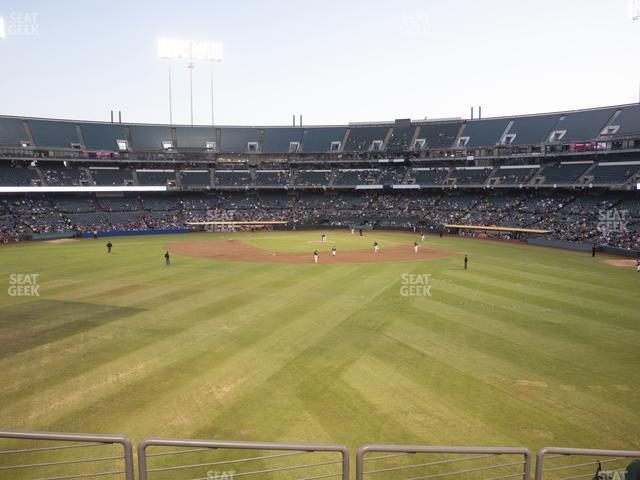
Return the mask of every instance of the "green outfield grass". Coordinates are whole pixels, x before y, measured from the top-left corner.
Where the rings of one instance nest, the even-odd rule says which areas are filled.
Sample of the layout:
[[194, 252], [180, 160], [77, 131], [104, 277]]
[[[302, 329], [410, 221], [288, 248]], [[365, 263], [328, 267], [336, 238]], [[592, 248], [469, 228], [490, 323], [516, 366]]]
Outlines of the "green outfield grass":
[[[0, 409], [0, 426], [13, 429], [121, 433], [138, 440], [150, 436], [217, 439], [343, 443], [354, 448], [366, 442], [525, 446], [534, 449], [547, 445], [640, 449], [640, 275], [632, 268], [613, 267], [588, 254], [484, 240], [428, 237], [427, 244], [452, 250], [460, 254], [428, 261], [362, 265], [307, 265], [224, 263], [173, 255], [171, 268], [164, 265], [164, 246], [171, 242], [232, 237], [275, 251], [329, 250], [335, 241], [338, 249], [369, 248], [374, 237], [384, 246], [411, 245], [418, 237], [410, 234], [369, 232], [365, 239], [329, 232], [329, 243], [319, 245], [320, 232], [113, 237], [114, 253], [107, 256], [104, 239], [62, 244], [34, 243], [0, 247]], [[11, 273], [38, 273], [39, 297], [13, 297], [8, 294]], [[431, 296], [401, 296], [404, 274], [430, 274]], [[470, 255], [469, 271], [463, 271], [463, 254]]]

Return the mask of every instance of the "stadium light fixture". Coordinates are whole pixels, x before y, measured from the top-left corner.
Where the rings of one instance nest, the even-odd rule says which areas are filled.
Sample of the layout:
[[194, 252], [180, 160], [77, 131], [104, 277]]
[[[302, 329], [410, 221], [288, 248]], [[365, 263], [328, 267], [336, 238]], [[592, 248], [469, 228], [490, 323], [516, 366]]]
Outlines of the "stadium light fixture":
[[6, 36], [5, 25], [4, 18], [2, 17], [0, 17], [0, 40], [5, 38]]
[[221, 43], [217, 42], [192, 41], [169, 38], [161, 38], [158, 43], [158, 56], [163, 59], [174, 60], [182, 59], [192, 62], [221, 62], [223, 59], [223, 47]]
[[198, 41], [191, 41], [172, 38], [161, 38], [158, 42], [158, 56], [162, 59], [169, 60], [169, 95], [170, 123], [172, 123], [172, 105], [171, 82], [171, 60], [188, 60], [190, 84], [190, 98], [191, 124], [193, 127], [193, 70], [195, 67], [195, 63], [211, 63], [211, 105], [212, 127], [214, 124], [214, 95], [213, 64], [223, 60], [223, 48], [222, 43], [218, 42]]
[[629, 0], [630, 12], [631, 19], [635, 21], [639, 21], [640, 19], [640, 0]]

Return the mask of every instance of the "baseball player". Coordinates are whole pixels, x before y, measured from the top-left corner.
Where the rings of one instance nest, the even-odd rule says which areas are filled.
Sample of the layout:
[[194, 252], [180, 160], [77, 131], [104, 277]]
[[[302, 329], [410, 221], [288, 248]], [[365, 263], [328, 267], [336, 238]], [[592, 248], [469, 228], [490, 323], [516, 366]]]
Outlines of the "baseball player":
[[419, 245], [418, 242], [414, 242], [413, 247], [414, 253], [417, 254], [418, 254]]
[[421, 241], [424, 242], [426, 237], [426, 236], [423, 231], [421, 234]]
[[319, 253], [316, 249], [313, 254], [314, 258], [314, 263], [316, 263], [317, 264], [319, 260]]
[[325, 235], [323, 232], [321, 239], [322, 237], [322, 243], [326, 243], [327, 239], [326, 233]]
[[166, 266], [170, 266], [170, 255], [168, 251], [166, 251], [165, 256], [164, 254]]
[[379, 251], [379, 246], [377, 241], [375, 241], [373, 245], [374, 251], [374, 253], [378, 253]]
[[331, 253], [332, 256], [335, 257], [337, 253], [337, 250], [335, 244], [332, 248]]
[[106, 245], [109, 255], [110, 254], [112, 250], [113, 244], [109, 241]]
[[468, 266], [468, 257], [465, 253], [464, 262], [464, 270], [467, 270]]

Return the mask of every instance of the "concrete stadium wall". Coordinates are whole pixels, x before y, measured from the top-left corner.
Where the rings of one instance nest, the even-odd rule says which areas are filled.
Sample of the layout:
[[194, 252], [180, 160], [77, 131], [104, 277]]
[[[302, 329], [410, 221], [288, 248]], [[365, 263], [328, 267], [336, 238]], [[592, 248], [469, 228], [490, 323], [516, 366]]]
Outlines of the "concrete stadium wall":
[[[188, 229], [164, 229], [162, 230], [117, 230], [111, 231], [97, 232], [98, 237], [125, 236], [138, 235], [169, 234], [188, 233], [192, 231]], [[82, 234], [82, 238], [92, 238], [92, 233], [86, 232]]]
[[534, 245], [544, 246], [556, 248], [560, 248], [579, 251], [591, 251], [593, 245], [586, 243], [580, 243], [557, 240], [552, 240], [540, 238], [527, 238], [527, 243]]

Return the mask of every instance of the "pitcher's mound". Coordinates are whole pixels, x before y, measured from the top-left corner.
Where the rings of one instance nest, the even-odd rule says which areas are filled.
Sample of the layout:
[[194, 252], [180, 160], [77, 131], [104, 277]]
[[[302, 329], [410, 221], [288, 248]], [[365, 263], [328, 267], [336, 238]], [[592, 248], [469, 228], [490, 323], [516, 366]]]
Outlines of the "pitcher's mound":
[[[264, 250], [247, 244], [239, 240], [196, 240], [172, 243], [165, 247], [169, 252], [179, 255], [223, 261], [265, 263], [296, 264], [306, 264], [313, 263], [313, 250], [307, 253], [275, 252]], [[321, 252], [319, 264], [327, 264], [375, 263], [424, 260], [456, 255], [456, 252], [432, 247], [422, 247], [416, 255], [411, 245], [382, 249], [377, 254], [368, 249], [338, 251], [337, 256], [333, 257], [329, 252]]]

